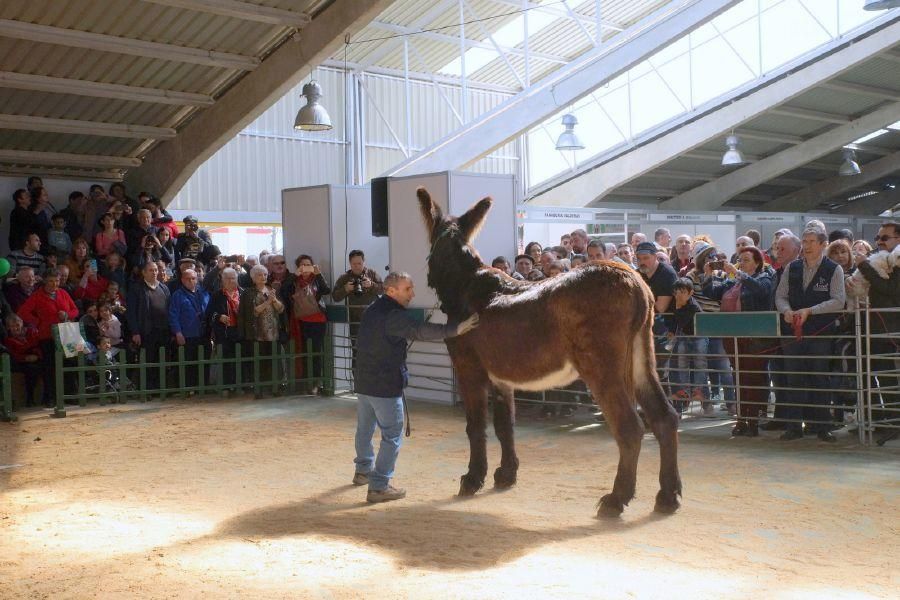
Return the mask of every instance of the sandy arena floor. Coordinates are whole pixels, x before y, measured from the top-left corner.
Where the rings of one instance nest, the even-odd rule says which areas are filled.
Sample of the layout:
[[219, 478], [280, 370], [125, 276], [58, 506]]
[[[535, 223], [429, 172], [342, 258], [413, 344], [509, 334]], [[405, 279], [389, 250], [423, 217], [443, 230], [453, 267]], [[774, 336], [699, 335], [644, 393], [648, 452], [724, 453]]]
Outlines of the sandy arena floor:
[[[658, 448], [650, 436], [644, 440], [637, 495], [620, 520], [596, 520], [594, 503], [611, 487], [616, 457], [614, 442], [604, 428], [577, 414], [574, 425], [521, 417], [517, 431], [520, 460], [519, 485], [503, 494], [488, 490], [467, 501], [453, 498], [469, 456], [461, 410], [414, 403], [412, 436], [401, 452], [396, 483], [409, 491], [406, 500], [374, 506], [364, 503], [365, 489], [351, 486], [355, 405], [352, 399], [293, 398], [268, 400], [180, 401], [70, 410], [67, 419], [55, 420], [40, 412], [22, 414], [18, 424], [0, 423], [0, 597], [5, 598], [562, 598], [896, 598], [900, 584], [898, 541], [900, 453], [896, 448], [867, 449], [843, 438], [835, 448], [810, 440], [779, 444], [773, 433], [757, 439], [728, 440], [728, 424], [715, 421], [684, 422], [680, 461], [685, 488], [684, 508], [674, 517], [655, 517], [651, 511], [657, 486]], [[490, 435], [491, 472], [499, 459], [499, 447]]]

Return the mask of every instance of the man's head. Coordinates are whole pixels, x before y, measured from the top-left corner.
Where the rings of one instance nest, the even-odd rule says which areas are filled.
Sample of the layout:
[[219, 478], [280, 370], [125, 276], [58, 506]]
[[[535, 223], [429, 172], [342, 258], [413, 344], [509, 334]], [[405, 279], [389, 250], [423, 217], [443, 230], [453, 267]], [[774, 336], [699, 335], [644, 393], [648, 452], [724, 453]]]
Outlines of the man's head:
[[125, 199], [126, 195], [126, 189], [124, 184], [120, 182], [117, 182], [110, 185], [109, 190], [109, 195], [115, 198], [120, 199]]
[[144, 266], [142, 270], [142, 276], [145, 282], [151, 284], [155, 284], [158, 279], [158, 267], [155, 262], [151, 261], [147, 261]]
[[195, 216], [189, 215], [183, 219], [185, 233], [196, 236], [199, 229], [198, 222]]
[[16, 313], [9, 313], [6, 318], [5, 321], [8, 333], [12, 336], [17, 337], [21, 336], [24, 332], [24, 321]]
[[786, 265], [799, 257], [801, 246], [801, 240], [791, 233], [786, 233], [779, 237], [774, 246], [777, 259], [781, 265]]
[[[285, 255], [274, 254], [269, 257], [267, 264], [267, 266], [270, 272], [275, 275], [281, 275], [287, 271]], [[305, 255], [301, 255], [295, 262], [298, 267], [301, 262], [301, 258]], [[311, 265], [311, 258], [310, 263]]]
[[28, 208], [31, 202], [29, 191], [26, 189], [20, 189], [15, 190], [12, 197], [15, 205], [24, 208]]
[[384, 284], [385, 294], [393, 299], [406, 308], [415, 296], [414, 285], [409, 274], [404, 272], [391, 272], [385, 279]]
[[621, 243], [617, 248], [617, 256], [626, 263], [630, 265], [634, 263], [634, 258], [633, 249], [631, 245], [627, 243]]
[[45, 272], [42, 280], [45, 291], [51, 294], [55, 293], [59, 287], [60, 279], [58, 271], [55, 269], [50, 269]]
[[137, 214], [137, 220], [140, 227], [145, 230], [150, 227], [152, 220], [152, 216], [151, 212], [147, 209], [140, 209]]
[[75, 212], [79, 212], [83, 211], [86, 205], [87, 200], [84, 194], [80, 191], [74, 191], [69, 194], [69, 204]]
[[829, 243], [833, 242], [837, 240], [844, 240], [848, 242], [848, 245], [854, 241], [854, 237], [852, 232], [849, 229], [843, 228], [831, 231], [828, 236], [828, 241]]
[[28, 289], [34, 286], [36, 277], [33, 268], [29, 266], [21, 266], [16, 273], [16, 280], [23, 288]]
[[753, 246], [759, 247], [761, 242], [761, 233], [757, 230], [753, 229], [749, 229], [745, 232], [744, 236], [749, 237], [753, 242]]
[[197, 284], [197, 273], [194, 269], [190, 268], [182, 272], [181, 277], [181, 282], [183, 286], [188, 290], [192, 292], [196, 290]]
[[515, 264], [515, 270], [524, 277], [527, 277], [530, 272], [534, 269], [534, 260], [529, 254], [521, 254], [516, 257]]
[[813, 263], [821, 259], [824, 254], [825, 248], [827, 244], [827, 235], [822, 229], [806, 229], [803, 233], [801, 240], [801, 252], [804, 259], [809, 263]]
[[637, 250], [636, 249], [639, 244], [648, 240], [645, 234], [638, 232], [632, 234], [630, 242], [633, 249]]
[[645, 241], [638, 244], [635, 252], [638, 270], [648, 278], [653, 276], [659, 266], [656, 246], [654, 243]]
[[606, 258], [611, 260], [616, 254], [617, 249], [615, 244], [610, 242], [604, 243]]
[[251, 268], [256, 265], [260, 263], [259, 262], [258, 256], [254, 255], [248, 255], [245, 260], [245, 264]]
[[692, 240], [690, 235], [682, 234], [675, 238], [675, 250], [679, 259], [684, 260], [689, 260], [691, 251]]
[[30, 253], [35, 253], [39, 251], [41, 246], [41, 241], [39, 235], [36, 233], [32, 233], [27, 235], [23, 246], [23, 251]]
[[365, 256], [363, 250], [352, 250], [349, 254], [348, 258], [351, 272], [357, 277], [362, 275], [365, 270]]
[[70, 272], [69, 266], [66, 264], [61, 264], [56, 267], [60, 277], [61, 284], [65, 284], [68, 281]]
[[824, 234], [828, 233], [822, 220], [814, 219], [807, 222], [804, 228], [804, 235], [807, 230], [813, 229], [819, 231]]
[[560, 238], [560, 245], [568, 251], [572, 251], [571, 234], [563, 234]]
[[551, 263], [558, 260], [556, 253], [552, 249], [548, 249], [543, 251], [540, 257], [541, 268], [542, 272], [546, 275], [548, 274]]
[[672, 285], [673, 295], [676, 301], [676, 304], [680, 306], [686, 303], [693, 294], [694, 292], [693, 281], [689, 278], [683, 277], [676, 280]]
[[593, 240], [587, 245], [586, 255], [588, 260], [593, 261], [606, 259], [606, 251], [604, 243], [603, 243], [598, 240]]
[[671, 261], [669, 256], [667, 252], [661, 251], [657, 251], [656, 255], [659, 263], [664, 264], [671, 265]]
[[755, 246], [753, 240], [748, 236], [739, 236], [736, 240], [735, 248], [736, 252], [740, 252], [743, 248]]
[[671, 234], [668, 228], [658, 228], [654, 233], [654, 241], [660, 246], [664, 248], [668, 248], [671, 243]]
[[504, 256], [498, 256], [493, 259], [491, 265], [492, 267], [500, 270], [507, 274], [511, 274], [511, 270], [509, 262]]
[[30, 176], [27, 181], [27, 187], [29, 191], [35, 188], [39, 187], [43, 187], [42, 178], [38, 176]]
[[578, 253], [584, 253], [589, 242], [589, 240], [586, 230], [578, 228], [572, 231], [570, 235], [571, 251]]
[[892, 252], [900, 242], [900, 223], [893, 222], [889, 222], [884, 224], [880, 227], [876, 236], [876, 245], [878, 250]]

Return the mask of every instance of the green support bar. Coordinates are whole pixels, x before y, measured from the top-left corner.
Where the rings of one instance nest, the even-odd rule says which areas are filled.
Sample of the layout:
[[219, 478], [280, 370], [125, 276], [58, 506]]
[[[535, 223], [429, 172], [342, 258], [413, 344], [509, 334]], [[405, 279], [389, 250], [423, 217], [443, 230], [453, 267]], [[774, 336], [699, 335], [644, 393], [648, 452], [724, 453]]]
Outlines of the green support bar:
[[56, 351], [54, 357], [54, 363], [55, 369], [52, 376], [55, 378], [55, 399], [56, 403], [53, 416], [57, 418], [62, 418], [66, 416], [64, 397], [63, 362], [63, 355], [61, 351]]
[[0, 403], [0, 421], [13, 422], [17, 420], [13, 406], [11, 384], [11, 367], [10, 356], [4, 353], [0, 358], [0, 369], [2, 369], [2, 398], [2, 403]]

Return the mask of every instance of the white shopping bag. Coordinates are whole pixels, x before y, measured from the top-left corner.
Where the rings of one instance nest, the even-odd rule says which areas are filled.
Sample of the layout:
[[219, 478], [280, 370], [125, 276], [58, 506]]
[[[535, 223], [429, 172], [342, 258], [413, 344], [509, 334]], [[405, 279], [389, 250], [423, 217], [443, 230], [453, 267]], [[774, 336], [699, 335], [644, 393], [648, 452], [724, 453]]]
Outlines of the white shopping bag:
[[56, 332], [56, 339], [58, 343], [58, 347], [64, 354], [65, 358], [72, 358], [86, 351], [86, 344], [80, 322], [63, 322], [53, 326]]

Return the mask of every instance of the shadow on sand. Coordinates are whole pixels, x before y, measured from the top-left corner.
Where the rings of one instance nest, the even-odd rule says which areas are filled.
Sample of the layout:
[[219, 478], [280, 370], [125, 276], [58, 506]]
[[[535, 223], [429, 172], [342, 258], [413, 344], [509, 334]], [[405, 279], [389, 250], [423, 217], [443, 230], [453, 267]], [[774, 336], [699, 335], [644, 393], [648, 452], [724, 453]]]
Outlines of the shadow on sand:
[[215, 532], [202, 538], [191, 540], [190, 544], [232, 539], [281, 538], [314, 535], [343, 539], [356, 544], [372, 546], [390, 555], [405, 567], [450, 570], [481, 569], [512, 561], [526, 554], [530, 549], [550, 543], [596, 536], [611, 535], [633, 529], [663, 518], [654, 513], [628, 521], [617, 519], [601, 519], [581, 525], [562, 528], [523, 528], [511, 525], [496, 515], [472, 511], [471, 503], [478, 501], [478, 497], [462, 500], [456, 498], [430, 503], [415, 503], [409, 499], [378, 506], [360, 502], [350, 502], [339, 496], [354, 486], [341, 486], [304, 501], [270, 506], [246, 512], [223, 522]]

